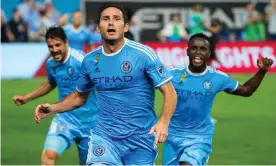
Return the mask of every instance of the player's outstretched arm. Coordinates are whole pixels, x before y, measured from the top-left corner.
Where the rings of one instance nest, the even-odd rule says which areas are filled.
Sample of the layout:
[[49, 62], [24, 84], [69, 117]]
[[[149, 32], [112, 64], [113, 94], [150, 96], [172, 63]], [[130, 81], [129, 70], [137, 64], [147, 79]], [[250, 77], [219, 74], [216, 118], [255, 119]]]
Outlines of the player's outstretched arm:
[[45, 95], [52, 91], [54, 88], [55, 90], [56, 85], [53, 85], [51, 84], [47, 81], [45, 82], [36, 89], [25, 95], [17, 95], [13, 97], [13, 100], [16, 105], [22, 105], [32, 100]]
[[168, 127], [172, 116], [175, 110], [177, 100], [177, 96], [174, 88], [171, 82], [168, 82], [168, 83], [160, 87], [159, 89], [163, 95], [164, 96], [163, 109], [162, 113], [158, 122], [152, 128], [149, 133], [150, 134], [156, 132], [155, 139], [155, 144], [157, 144], [165, 141], [168, 135]]
[[81, 93], [77, 91], [75, 91], [66, 97], [61, 101], [54, 104], [41, 104], [36, 107], [34, 117], [37, 123], [39, 123], [41, 119], [42, 119], [46, 118], [52, 114], [69, 111], [77, 108], [85, 104], [87, 99], [89, 95], [89, 93]]
[[232, 93], [232, 94], [241, 96], [245, 97], [249, 97], [250, 96], [254, 93], [261, 83], [266, 73], [270, 68], [273, 63], [273, 60], [268, 58], [262, 58], [258, 60], [257, 59], [257, 64], [260, 69], [259, 70], [255, 75], [244, 84], [243, 85], [239, 85], [237, 89], [233, 92]]

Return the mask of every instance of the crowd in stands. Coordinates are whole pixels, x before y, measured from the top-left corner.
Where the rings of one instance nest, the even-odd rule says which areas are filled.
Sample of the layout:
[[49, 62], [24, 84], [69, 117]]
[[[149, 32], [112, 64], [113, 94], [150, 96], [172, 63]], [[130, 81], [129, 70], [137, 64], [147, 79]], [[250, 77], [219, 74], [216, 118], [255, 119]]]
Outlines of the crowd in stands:
[[[68, 27], [71, 19], [72, 19], [72, 25], [75, 25], [74, 20], [77, 24], [82, 24], [81, 12], [77, 11], [71, 14], [65, 14], [61, 15], [59, 11], [54, 7], [50, 0], [46, 0], [43, 4], [39, 3], [34, 0], [23, 0], [13, 11], [13, 17], [9, 20], [6, 19], [5, 13], [1, 8], [1, 42], [39, 42], [44, 41], [44, 35], [47, 28], [54, 25]], [[186, 40], [193, 34], [207, 30], [215, 26], [217, 28], [215, 33], [222, 36], [231, 36], [231, 31], [218, 20], [212, 20], [211, 26], [206, 26], [202, 11], [203, 7], [199, 4], [194, 4], [189, 12], [187, 25], [181, 22], [180, 15], [176, 14], [171, 16], [171, 21], [167, 24], [157, 33], [157, 37], [160, 41], [175, 42]], [[255, 41], [270, 40], [276, 40], [276, 0], [271, 0], [265, 8], [263, 13], [256, 10], [256, 4], [250, 3], [245, 6], [246, 13], [243, 20], [246, 23], [243, 29], [238, 33], [233, 34], [233, 40]], [[95, 21], [91, 18], [85, 27], [95, 42], [99, 42], [101, 40], [99, 35], [96, 31], [96, 26]], [[129, 11], [131, 13], [130, 26], [130, 33], [126, 35], [135, 40], [140, 40], [139, 33], [136, 33], [140, 30], [135, 24], [135, 17], [132, 17], [133, 12]], [[80, 14], [75, 15], [73, 14], [79, 12]], [[77, 29], [78, 25], [74, 28]]]

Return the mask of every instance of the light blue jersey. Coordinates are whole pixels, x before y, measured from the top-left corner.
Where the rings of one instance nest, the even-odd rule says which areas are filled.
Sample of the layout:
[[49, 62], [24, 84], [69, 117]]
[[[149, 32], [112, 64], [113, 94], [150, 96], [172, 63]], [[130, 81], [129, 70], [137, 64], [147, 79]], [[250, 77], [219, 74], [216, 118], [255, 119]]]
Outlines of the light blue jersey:
[[233, 80], [226, 74], [220, 71], [217, 71], [211, 67], [207, 67], [203, 73], [197, 74], [191, 72], [188, 68], [189, 67], [181, 69], [173, 69], [170, 71], [173, 76], [172, 82], [177, 93], [178, 99], [176, 109], [169, 126], [169, 135], [164, 145], [163, 165], [178, 165], [181, 161], [193, 165], [206, 165], [212, 149], [212, 138], [214, 131], [214, 127], [210, 115], [214, 99], [217, 93], [223, 91], [231, 93], [236, 90], [239, 84], [238, 82]]
[[[77, 80], [78, 82], [80, 72], [81, 64], [84, 58], [84, 54], [77, 50], [73, 49], [69, 47], [67, 59], [62, 63], [60, 63], [51, 58], [47, 61], [48, 80], [51, 84], [57, 85], [58, 90], [59, 100], [60, 101], [74, 91], [75, 91]], [[94, 125], [95, 121], [95, 116], [97, 109], [95, 100], [96, 100], [94, 91], [92, 91], [86, 104], [79, 108], [72, 111], [60, 113], [56, 114], [56, 119], [63, 121], [75, 127], [82, 128], [86, 128]]]
[[77, 29], [74, 28], [72, 24], [71, 24], [64, 26], [64, 30], [68, 39], [70, 47], [79, 50], [83, 50], [83, 46], [84, 48], [85, 44], [90, 44], [88, 45], [94, 44], [92, 43], [98, 42], [98, 38], [97, 41], [95, 41], [93, 40], [93, 36], [89, 33], [88, 29], [87, 29], [83, 26], [81, 26]]
[[214, 126], [211, 121], [210, 116], [211, 111], [216, 94], [222, 91], [231, 92], [235, 91], [239, 84], [238, 82], [233, 80], [226, 74], [220, 71], [217, 71], [211, 67], [207, 67], [207, 68], [203, 73], [199, 74], [195, 74], [190, 71], [188, 67], [183, 69], [174, 69], [170, 71], [174, 77], [172, 81], [173, 84], [177, 93], [178, 99], [176, 109], [174, 114], [171, 120], [169, 128], [169, 134], [183, 136], [183, 135], [196, 136], [212, 136], [214, 131]]
[[[92, 148], [94, 157], [92, 156], [91, 162], [97, 161], [112, 164], [152, 164], [156, 158], [152, 153], [156, 154], [154, 147], [154, 138], [147, 135], [153, 125], [158, 121], [154, 109], [155, 89], [160, 87], [170, 81], [172, 77], [156, 55], [149, 47], [127, 39], [125, 39], [124, 47], [115, 53], [110, 54], [106, 54], [101, 46], [86, 56], [82, 64], [81, 77], [77, 85], [77, 91], [82, 92], [88, 91], [94, 86], [97, 90], [97, 102], [98, 110], [96, 126], [93, 131], [94, 136]], [[101, 137], [105, 140], [97, 140], [96, 137]], [[134, 158], [135, 153], [137, 149], [137, 156]], [[139, 155], [144, 155], [140, 157], [141, 162], [139, 162]], [[150, 158], [145, 158], [145, 155]]]
[[[56, 114], [52, 122], [47, 135], [44, 146], [44, 150], [51, 150], [56, 152], [60, 156], [65, 150], [71, 146], [73, 142], [76, 142], [79, 154], [80, 164], [85, 164], [87, 156], [88, 148], [88, 143], [90, 140], [90, 136], [91, 130], [94, 126], [97, 109], [96, 105], [96, 101], [94, 90], [90, 94], [86, 104], [79, 108], [72, 111], [60, 113]], [[69, 48], [68, 53], [66, 60], [62, 63], [56, 62], [52, 57], [47, 61], [48, 81], [52, 84], [57, 86], [58, 90], [59, 100], [61, 100], [74, 91], [76, 87], [76, 83], [79, 77], [81, 65], [84, 55], [80, 52], [74, 49]]]

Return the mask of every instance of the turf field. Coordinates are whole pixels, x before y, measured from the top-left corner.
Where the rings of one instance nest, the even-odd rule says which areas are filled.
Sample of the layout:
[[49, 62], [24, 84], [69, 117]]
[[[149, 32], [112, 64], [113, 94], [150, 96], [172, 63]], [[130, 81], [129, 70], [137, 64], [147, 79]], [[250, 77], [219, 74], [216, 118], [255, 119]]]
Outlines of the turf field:
[[[222, 164], [257, 165], [276, 164], [276, 102], [275, 98], [276, 90], [275, 85], [276, 79], [276, 75], [268, 75], [258, 91], [250, 98], [244, 98], [227, 95], [222, 93], [216, 98], [213, 110], [213, 117], [217, 118], [218, 122], [213, 142], [213, 151], [208, 164]], [[40, 156], [46, 132], [47, 132], [51, 119], [43, 120], [39, 126], [35, 124], [33, 118], [33, 111], [37, 104], [49, 102], [49, 103], [57, 101], [56, 91], [43, 98], [31, 102], [26, 105], [19, 107], [13, 104], [12, 99], [13, 95], [18, 94], [23, 94], [33, 89], [42, 83], [45, 79], [33, 79], [31, 80], [2, 80], [2, 101], [1, 110], [2, 117], [1, 121], [2, 125], [2, 130], [1, 163], [5, 165], [11, 165], [22, 164], [26, 165], [35, 164], [40, 164]], [[65, 152], [57, 164], [72, 165], [78, 164], [77, 152], [74, 144], [72, 148]], [[160, 114], [162, 98], [159, 92], [157, 93], [156, 108], [158, 115]], [[162, 154], [162, 145], [159, 145], [159, 155], [156, 164], [161, 164]], [[242, 82], [247, 80], [250, 76], [232, 76]]]

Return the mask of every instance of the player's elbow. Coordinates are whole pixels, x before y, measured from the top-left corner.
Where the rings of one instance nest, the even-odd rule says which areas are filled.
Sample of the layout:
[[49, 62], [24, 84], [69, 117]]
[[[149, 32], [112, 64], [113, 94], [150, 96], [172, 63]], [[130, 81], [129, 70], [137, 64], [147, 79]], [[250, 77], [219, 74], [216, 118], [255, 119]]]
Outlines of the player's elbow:
[[249, 87], [244, 87], [243, 91], [241, 96], [245, 97], [249, 97], [253, 95], [254, 91]]
[[81, 93], [77, 91], [76, 90], [73, 94], [74, 97], [72, 99], [74, 100], [72, 100], [74, 107], [79, 107], [85, 104], [88, 96], [89, 95], [85, 93]]
[[253, 95], [253, 93], [248, 93], [250, 92], [246, 93], [242, 96], [245, 97], [249, 97]]

